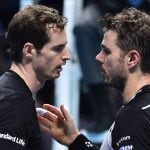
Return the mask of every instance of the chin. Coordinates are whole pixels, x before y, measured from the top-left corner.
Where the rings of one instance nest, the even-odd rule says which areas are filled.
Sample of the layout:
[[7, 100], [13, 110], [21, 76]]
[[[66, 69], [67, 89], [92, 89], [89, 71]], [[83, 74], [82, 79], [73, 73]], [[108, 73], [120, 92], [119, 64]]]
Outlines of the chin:
[[104, 81], [104, 83], [108, 85], [109, 86], [113, 87], [116, 86], [112, 83], [111, 79], [105, 78]]
[[58, 72], [53, 72], [52, 74], [52, 72], [46, 75], [46, 76], [48, 80], [51, 79], [55, 79], [59, 77], [60, 75], [60, 73]]
[[104, 77], [104, 82], [108, 84], [111, 84], [111, 80], [106, 77]]
[[53, 78], [54, 79], [59, 78], [60, 77], [60, 73], [58, 73], [54, 75]]

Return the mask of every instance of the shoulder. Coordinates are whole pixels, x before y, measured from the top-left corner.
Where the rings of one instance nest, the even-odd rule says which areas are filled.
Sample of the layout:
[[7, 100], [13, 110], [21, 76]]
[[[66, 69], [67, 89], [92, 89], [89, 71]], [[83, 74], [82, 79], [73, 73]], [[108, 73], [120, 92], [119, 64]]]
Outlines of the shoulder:
[[[122, 108], [118, 114], [118, 115], [116, 118], [114, 127], [112, 131], [112, 139], [113, 147], [121, 147], [132, 146], [136, 149], [138, 148], [142, 149], [143, 146], [148, 147], [150, 146], [148, 141], [150, 133], [150, 114], [149, 116], [139, 107], [128, 106], [123, 108]], [[146, 141], [141, 144], [139, 141], [142, 141]]]
[[144, 110], [139, 107], [127, 106], [125, 107], [123, 107], [118, 114], [118, 115], [115, 120], [115, 124], [112, 133], [114, 137], [118, 136], [115, 134], [122, 135], [130, 135], [132, 137], [137, 138], [143, 136], [141, 135], [146, 135], [145, 137], [147, 136], [149, 131], [150, 131], [150, 114], [148, 115], [146, 114]]
[[126, 106], [122, 107], [117, 116], [115, 121], [116, 123], [114, 124], [119, 124], [119, 126], [131, 126], [129, 127], [133, 126], [133, 128], [135, 124], [142, 124], [147, 120], [145, 120], [147, 116], [145, 113], [145, 111], [140, 107], [132, 106], [133, 105], [129, 106]]

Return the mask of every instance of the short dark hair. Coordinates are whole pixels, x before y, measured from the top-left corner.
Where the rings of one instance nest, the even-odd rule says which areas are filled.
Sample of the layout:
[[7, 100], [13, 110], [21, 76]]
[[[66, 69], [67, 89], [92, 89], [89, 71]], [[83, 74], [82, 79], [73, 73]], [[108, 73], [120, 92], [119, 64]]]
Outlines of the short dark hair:
[[43, 46], [43, 45], [49, 41], [50, 41], [50, 37], [48, 35], [47, 29], [55, 27], [60, 29], [63, 30], [66, 25], [67, 21], [67, 18], [59, 15], [58, 11], [56, 9], [47, 7], [48, 6], [40, 5], [28, 5], [22, 10], [15, 14], [8, 26], [8, 30], [6, 34], [6, 38], [9, 45], [10, 45], [10, 49], [8, 51], [9, 54], [13, 62], [14, 60], [16, 63], [20, 63], [22, 60], [22, 51], [23, 45], [27, 42], [31, 42], [37, 50], [40, 50]]
[[150, 15], [144, 12], [145, 11], [136, 10], [138, 9], [131, 7], [133, 8], [129, 8], [123, 9], [123, 11], [114, 15], [110, 14], [106, 14], [103, 18], [100, 19], [100, 23], [103, 27], [104, 32], [108, 30], [112, 30], [116, 32], [117, 34], [117, 44], [121, 49], [123, 51], [126, 53], [134, 49], [138, 51], [140, 53], [141, 57], [141, 70], [145, 73], [150, 73]]

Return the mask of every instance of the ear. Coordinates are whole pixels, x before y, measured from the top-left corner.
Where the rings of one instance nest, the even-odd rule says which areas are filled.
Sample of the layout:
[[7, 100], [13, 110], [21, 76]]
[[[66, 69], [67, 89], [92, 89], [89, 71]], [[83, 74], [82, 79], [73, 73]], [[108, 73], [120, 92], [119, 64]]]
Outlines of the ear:
[[132, 68], [138, 65], [140, 61], [140, 55], [138, 51], [136, 50], [132, 50], [127, 54], [128, 58], [128, 67], [131, 68]]
[[29, 59], [32, 58], [32, 50], [34, 49], [34, 45], [32, 43], [28, 42], [24, 44], [23, 51], [23, 56]]

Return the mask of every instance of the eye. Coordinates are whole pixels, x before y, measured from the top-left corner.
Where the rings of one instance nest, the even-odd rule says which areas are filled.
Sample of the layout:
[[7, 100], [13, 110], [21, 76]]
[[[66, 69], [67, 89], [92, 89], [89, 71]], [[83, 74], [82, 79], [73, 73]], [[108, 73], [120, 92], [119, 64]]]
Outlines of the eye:
[[56, 46], [52, 48], [54, 51], [58, 52], [62, 51], [65, 47], [65, 45], [58, 45], [60, 46]]
[[107, 55], [111, 53], [111, 50], [107, 47], [105, 45], [101, 45], [101, 51], [105, 54]]
[[53, 49], [55, 50], [53, 51], [61, 51], [63, 49], [59, 47], [57, 47]]
[[103, 53], [107, 55], [111, 53], [111, 51], [110, 50], [106, 48], [102, 48]]

